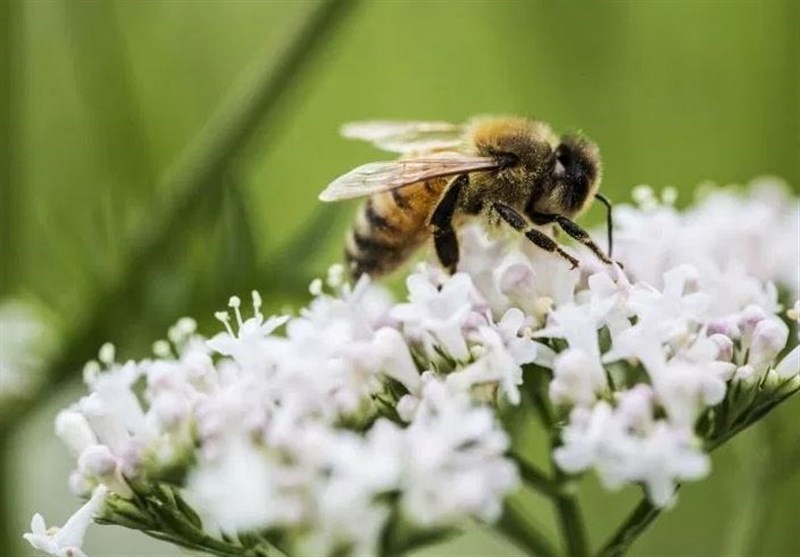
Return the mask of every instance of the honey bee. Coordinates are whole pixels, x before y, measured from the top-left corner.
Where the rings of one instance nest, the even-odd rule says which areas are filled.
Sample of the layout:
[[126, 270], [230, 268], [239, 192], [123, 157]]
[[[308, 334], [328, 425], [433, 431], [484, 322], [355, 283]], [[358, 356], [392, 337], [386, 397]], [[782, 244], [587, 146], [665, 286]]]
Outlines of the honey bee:
[[353, 278], [365, 274], [380, 277], [404, 263], [431, 235], [439, 262], [452, 274], [460, 261], [456, 227], [468, 216], [481, 217], [492, 229], [507, 224], [542, 249], [560, 255], [575, 268], [580, 263], [539, 227], [558, 228], [593, 251], [601, 261], [611, 263], [609, 258], [573, 219], [585, 210], [595, 197], [606, 205], [608, 212], [609, 253], [611, 249], [611, 204], [597, 191], [602, 177], [598, 146], [579, 134], [557, 136], [546, 123], [526, 118], [481, 118], [461, 125], [442, 122], [360, 122], [344, 125], [341, 134], [347, 138], [365, 140], [384, 150], [401, 154], [398, 160], [364, 164], [334, 180], [318, 197], [326, 202], [367, 196], [347, 237], [345, 255]]

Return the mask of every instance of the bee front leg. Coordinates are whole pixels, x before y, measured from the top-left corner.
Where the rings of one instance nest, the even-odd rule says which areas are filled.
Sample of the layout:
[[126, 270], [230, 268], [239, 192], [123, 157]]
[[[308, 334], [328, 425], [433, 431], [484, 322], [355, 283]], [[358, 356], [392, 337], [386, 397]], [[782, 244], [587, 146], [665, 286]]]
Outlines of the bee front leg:
[[459, 249], [457, 237], [452, 224], [452, 220], [458, 203], [458, 199], [461, 189], [468, 184], [468, 175], [458, 175], [451, 183], [439, 201], [431, 216], [430, 224], [433, 228], [433, 239], [437, 257], [444, 268], [451, 274], [455, 273], [459, 259]]
[[534, 213], [531, 218], [538, 224], [545, 224], [553, 222], [557, 223], [562, 230], [568, 235], [577, 241], [588, 247], [600, 260], [607, 264], [612, 264], [611, 260], [594, 242], [586, 231], [573, 221], [563, 216], [554, 214]]
[[523, 233], [529, 240], [542, 249], [551, 253], [555, 253], [570, 262], [572, 269], [578, 267], [579, 261], [565, 251], [551, 238], [537, 229], [529, 227], [531, 226], [521, 214], [511, 207], [502, 203], [496, 202], [491, 206], [502, 219], [516, 230]]

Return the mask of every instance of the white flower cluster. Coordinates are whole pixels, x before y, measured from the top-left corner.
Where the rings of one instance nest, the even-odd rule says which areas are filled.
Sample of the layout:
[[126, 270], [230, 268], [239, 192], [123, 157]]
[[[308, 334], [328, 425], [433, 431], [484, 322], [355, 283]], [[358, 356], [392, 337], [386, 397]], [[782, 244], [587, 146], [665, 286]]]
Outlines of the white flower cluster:
[[[130, 480], [170, 481], [205, 519], [206, 530], [231, 536], [249, 532], [278, 532], [283, 549], [295, 554], [376, 554], [397, 525], [431, 533], [470, 518], [491, 522], [501, 515], [504, 498], [519, 482], [507, 437], [492, 409], [499, 398], [514, 406], [527, 401], [522, 388], [527, 373], [549, 373], [549, 405], [566, 420], [552, 458], [568, 474], [594, 469], [609, 489], [632, 483], [644, 485], [653, 504], [668, 505], [678, 483], [703, 477], [709, 472], [708, 448], [748, 421], [752, 407], [798, 387], [800, 353], [797, 347], [777, 362], [789, 339], [775, 282], [797, 298], [798, 236], [766, 227], [798, 227], [798, 202], [763, 183], [744, 196], [716, 191], [687, 213], [680, 213], [646, 189], [637, 193], [641, 206], [618, 208], [615, 257], [625, 265], [602, 268], [582, 253], [582, 272], [528, 244], [491, 239], [476, 225], [461, 230], [461, 271], [450, 278], [433, 266], [423, 264], [407, 278], [408, 301], [395, 304], [388, 292], [364, 279], [352, 287], [343, 283], [340, 266], [310, 286], [314, 301], [296, 317], [263, 317], [259, 294], [253, 293], [254, 316], [244, 319], [239, 298], [230, 298], [230, 311], [217, 314], [227, 330], [208, 340], [196, 334], [194, 321], [182, 319], [154, 349], [156, 359], [118, 364], [112, 347], [106, 346], [84, 374], [91, 393], [58, 416], [55, 429], [78, 461], [71, 488], [84, 496], [99, 486], [122, 498], [133, 497]], [[776, 237], [785, 243], [779, 257], [774, 246]], [[177, 471], [180, 479], [166, 480], [165, 471]], [[729, 411], [710, 413], [724, 401]], [[788, 312], [796, 321], [800, 305]]]
[[[534, 341], [517, 336], [522, 314], [517, 310], [496, 325], [488, 315], [468, 277], [461, 274], [439, 291], [421, 275], [413, 279], [410, 303], [393, 306], [386, 292], [363, 279], [353, 289], [341, 284], [341, 269], [334, 268], [328, 282], [337, 295], [324, 294], [320, 283], [312, 285], [318, 296], [299, 316], [263, 318], [260, 296], [253, 292], [254, 316], [244, 319], [239, 298], [230, 299], [231, 311], [217, 314], [227, 330], [208, 340], [195, 335], [195, 322], [182, 319], [154, 348], [157, 359], [117, 364], [112, 346], [101, 348], [99, 362], [90, 363], [83, 374], [91, 393], [57, 416], [56, 430], [78, 461], [70, 482], [75, 493], [86, 494], [99, 484], [126, 498], [133, 493], [124, 478], [139, 478], [173, 466], [188, 468], [184, 496], [204, 516], [210, 529], [230, 533], [274, 529], [292, 533], [295, 552], [323, 555], [343, 550], [355, 554], [373, 554], [390, 517], [401, 516], [404, 522], [423, 530], [447, 527], [470, 517], [490, 522], [500, 517], [503, 497], [518, 484], [515, 464], [505, 456], [509, 442], [490, 409], [469, 395], [473, 384], [497, 383], [513, 397], [522, 374], [521, 365], [534, 359]], [[435, 366], [463, 367], [446, 377]]]

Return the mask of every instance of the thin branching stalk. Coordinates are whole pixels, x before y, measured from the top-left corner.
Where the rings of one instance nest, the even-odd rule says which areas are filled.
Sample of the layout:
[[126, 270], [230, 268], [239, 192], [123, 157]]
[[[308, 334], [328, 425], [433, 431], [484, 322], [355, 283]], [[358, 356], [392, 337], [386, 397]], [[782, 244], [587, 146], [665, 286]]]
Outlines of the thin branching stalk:
[[[556, 472], [553, 502], [556, 508], [559, 525], [565, 550], [570, 557], [586, 557], [590, 553], [584, 520], [579, 503], [574, 495], [558, 488], [568, 482], [569, 478], [559, 471], [558, 467], [554, 466]], [[544, 396], [543, 389], [539, 388], [532, 393], [534, 404], [540, 418], [547, 429], [552, 432], [551, 440], [551, 454], [561, 443], [555, 416], [549, 401]]]
[[521, 548], [529, 555], [540, 557], [556, 557], [558, 552], [538, 526], [520, 508], [509, 502], [501, 519], [495, 524], [495, 528], [508, 539]]
[[625, 554], [633, 543], [649, 526], [661, 513], [661, 509], [655, 506], [644, 496], [638, 505], [597, 554], [597, 557], [620, 557]]
[[522, 457], [515, 455], [515, 459], [521, 476], [526, 485], [543, 495], [552, 499], [560, 499], [564, 494], [556, 483], [541, 470], [534, 465], [528, 462]]

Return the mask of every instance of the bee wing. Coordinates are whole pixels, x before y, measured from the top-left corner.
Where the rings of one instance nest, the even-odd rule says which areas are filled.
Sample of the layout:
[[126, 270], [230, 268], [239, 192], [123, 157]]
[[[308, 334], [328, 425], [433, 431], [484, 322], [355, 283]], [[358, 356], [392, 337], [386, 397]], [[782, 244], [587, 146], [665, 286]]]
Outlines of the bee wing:
[[471, 156], [455, 152], [440, 152], [425, 158], [402, 159], [394, 161], [368, 163], [356, 168], [334, 180], [319, 196], [320, 200], [328, 202], [371, 195], [399, 188], [433, 178], [450, 176], [465, 173], [496, 168], [500, 165], [495, 158]]
[[340, 129], [341, 136], [348, 138], [367, 141], [383, 150], [402, 154], [421, 153], [442, 150], [449, 150], [461, 148], [465, 145], [464, 134], [466, 130], [466, 126], [444, 122], [436, 122], [414, 121], [403, 122], [397, 121], [363, 121], [346, 124]]

